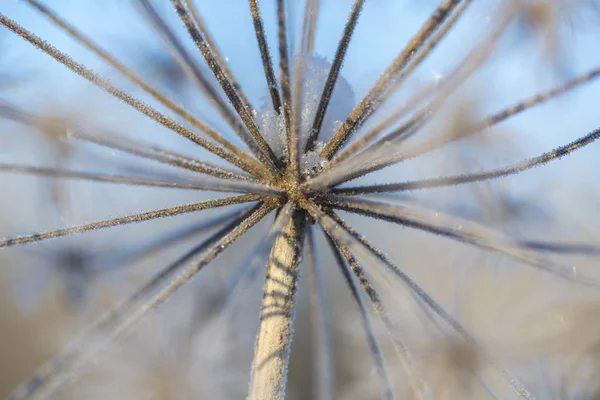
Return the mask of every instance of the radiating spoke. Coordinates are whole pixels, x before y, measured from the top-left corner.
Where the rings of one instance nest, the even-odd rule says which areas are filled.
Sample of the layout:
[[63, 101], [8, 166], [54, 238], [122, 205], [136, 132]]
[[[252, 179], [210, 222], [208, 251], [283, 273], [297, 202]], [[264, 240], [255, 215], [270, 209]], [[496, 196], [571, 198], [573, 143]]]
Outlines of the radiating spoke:
[[414, 181], [357, 187], [353, 187], [337, 189], [332, 190], [333, 193], [346, 196], [351, 195], [407, 191], [448, 186], [491, 180], [517, 174], [558, 159], [592, 143], [600, 137], [600, 128], [569, 144], [560, 147], [552, 151], [530, 159], [508, 166], [477, 173], [437, 178]]
[[248, 192], [258, 193], [266, 195], [274, 195], [280, 192], [278, 189], [272, 188], [261, 184], [257, 184], [245, 181], [223, 180], [208, 177], [203, 179], [198, 179], [183, 181], [160, 180], [145, 178], [131, 177], [66, 170], [67, 169], [40, 167], [4, 163], [0, 163], [0, 172], [15, 174], [23, 174], [43, 177], [101, 182], [137, 186], [144, 186], [207, 191], [243, 193]]
[[300, 166], [301, 150], [300, 138], [302, 126], [302, 116], [305, 105], [304, 102], [304, 79], [306, 55], [301, 54], [296, 57], [294, 69], [295, 73], [293, 85], [293, 93], [291, 121], [292, 126], [290, 130], [288, 147], [289, 161], [289, 169], [294, 177], [299, 180], [301, 170]]
[[[297, 173], [298, 169], [298, 153], [297, 149], [298, 139], [298, 132], [295, 125], [292, 127], [292, 118], [291, 114], [292, 110], [291, 75], [289, 57], [289, 48], [287, 34], [285, 0], [277, 0], [278, 34], [279, 62], [284, 121], [286, 136], [286, 145], [289, 163], [288, 168]], [[302, 73], [302, 71], [295, 70], [295, 74]], [[294, 104], [295, 107], [300, 104]]]
[[595, 68], [559, 86], [548, 91], [531, 97], [494, 114], [477, 123], [469, 130], [469, 134], [475, 133], [495, 125], [511, 117], [528, 110], [533, 107], [543, 103], [567, 92], [575, 88], [591, 81], [600, 76], [600, 68]]
[[315, 38], [316, 30], [316, 26], [319, 14], [320, 6], [320, 0], [306, 0], [303, 29], [303, 33], [301, 43], [301, 51], [311, 56], [314, 52]]
[[[250, 176], [205, 162], [193, 159], [177, 153], [163, 149], [157, 146], [133, 140], [129, 138], [126, 139], [117, 135], [106, 132], [101, 132], [101, 134], [91, 135], [84, 132], [78, 127], [68, 125], [69, 131], [65, 133], [68, 138], [72, 138], [91, 143], [100, 146], [124, 152], [133, 155], [165, 164], [209, 175], [223, 179], [234, 179], [248, 181], [259, 182]], [[0, 118], [4, 118], [30, 126], [35, 129], [39, 129], [44, 123], [44, 116], [39, 116], [25, 112], [12, 105], [2, 102], [0, 105]]]
[[78, 131], [70, 133], [70, 137], [104, 147], [124, 152], [133, 155], [165, 164], [208, 175], [223, 179], [232, 180], [238, 180], [258, 183], [260, 181], [250, 176], [234, 171], [209, 163], [191, 158], [175, 152], [161, 148], [157, 146], [130, 139], [117, 138], [104, 132], [100, 135], [91, 135]]
[[278, 175], [277, 168], [281, 167], [279, 160], [277, 158], [261, 133], [250, 110], [244, 105], [236, 89], [229, 80], [216, 59], [214, 55], [190, 17], [189, 13], [183, 5], [181, 0], [171, 0], [174, 7], [180, 18], [186, 27], [189, 33], [224, 92], [243, 122], [255, 143], [248, 141], [247, 143], [251, 149], [257, 145], [264, 154], [262, 156], [260, 151], [254, 151], [255, 155], [276, 175]]
[[[337, 178], [335, 179], [336, 183], [344, 182], [387, 167], [412, 158], [419, 156], [436, 149], [441, 148], [451, 143], [480, 132], [526, 110], [549, 100], [596, 78], [600, 75], [600, 68], [596, 68], [560, 86], [543, 93], [534, 96], [487, 117], [475, 123], [463, 132], [456, 135], [448, 135], [430, 140], [411, 149], [402, 151], [396, 151], [391, 154], [383, 152], [379, 154], [375, 152], [370, 152], [366, 155], [379, 160], [364, 168], [345, 175], [341, 180]], [[587, 138], [594, 136], [594, 131], [588, 135], [579, 139], [589, 145]], [[557, 149], [567, 148], [572, 144]], [[381, 145], [377, 149], [382, 150]]]
[[278, 89], [277, 83], [267, 41], [258, 0], [249, 0], [249, 6], [250, 8], [258, 45], [260, 52], [266, 79], [274, 110], [278, 113], [282, 113], [282, 103]]
[[313, 375], [317, 386], [315, 397], [318, 400], [335, 400], [335, 371], [333, 349], [331, 339], [330, 324], [327, 311], [326, 292], [321, 269], [316, 260], [316, 247], [313, 226], [307, 228], [307, 234], [305, 246], [307, 271], [308, 275], [309, 287], [310, 312], [312, 329], [314, 340], [314, 346], [313, 355], [316, 366]]
[[[272, 174], [278, 174], [270, 159], [269, 159], [257, 144], [253, 138], [239, 121], [235, 113], [230, 109], [228, 105], [221, 97], [221, 93], [215, 89], [183, 44], [157, 11], [148, 0], [138, 0], [151, 23], [154, 26], [169, 48], [171, 48], [176, 58], [181, 60], [184, 70], [206, 95], [207, 99], [213, 104], [221, 116], [249, 148], [252, 152]], [[189, 32], [202, 40], [202, 35], [194, 24], [191, 17], [184, 8], [180, 1], [178, 1], [184, 14], [179, 14]], [[247, 105], [240, 103], [243, 101], [238, 97], [240, 107], [247, 111]], [[222, 77], [231, 85], [224, 73], [221, 69]], [[206, 44], [204, 44], [208, 51], [210, 52]], [[236, 108], [237, 114], [239, 115], [238, 109]], [[216, 59], [212, 59], [216, 64]], [[231, 90], [235, 90], [232, 85]]]
[[183, 214], [192, 212], [248, 202], [260, 200], [262, 196], [254, 195], [242, 195], [240, 196], [232, 197], [179, 206], [121, 217], [58, 230], [6, 238], [0, 240], [0, 248], [25, 244], [84, 232], [144, 221]]
[[311, 131], [306, 144], [305, 153], [312, 150], [318, 138], [332, 94], [336, 84], [345, 56], [364, 4], [366, 0], [355, 0], [338, 46], [317, 108]]
[[290, 79], [289, 56], [289, 49], [287, 37], [286, 17], [285, 0], [277, 0], [278, 35], [278, 46], [279, 50], [281, 91], [283, 100], [283, 107], [284, 119], [287, 133], [289, 137], [291, 107], [291, 88]]
[[600, 255], [600, 247], [593, 245], [577, 243], [563, 243], [534, 240], [520, 240], [515, 242], [520, 246], [542, 252], [546, 252], [560, 254], [590, 255], [594, 255], [595, 256]]
[[211, 229], [228, 221], [233, 220], [236, 215], [240, 215], [240, 211], [235, 211], [212, 218], [202, 220], [173, 230], [157, 237], [154, 237], [139, 244], [134, 244], [130, 247], [121, 250], [113, 251], [106, 255], [101, 257], [98, 273], [104, 273], [134, 262], [139, 259], [147, 257], [156, 253], [176, 243], [181, 242], [187, 239], [201, 234]]
[[133, 82], [165, 106], [189, 123], [204, 133], [228, 150], [247, 161], [248, 159], [243, 151], [228, 141], [220, 134], [196, 118], [180, 106], [175, 103], [128, 68], [73, 27], [48, 8], [36, 0], [25, 0], [61, 28], [91, 51], [116, 69]]
[[117, 88], [106, 80], [102, 78], [89, 69], [76, 62], [66, 54], [61, 52], [53, 46], [36, 36], [5, 16], [4, 14], [0, 13], [0, 23], [13, 32], [53, 58], [74, 72], [152, 119], [176, 133], [188, 139], [223, 159], [244, 170], [254, 175], [260, 175], [261, 170], [234, 154], [229, 152], [201, 137], [137, 99]]
[[[87, 331], [39, 369], [33, 378], [23, 384], [10, 396], [8, 400], [23, 400], [35, 395], [37, 399], [47, 398], [70, 378], [90, 360], [89, 358], [109, 343], [127, 331], [146, 314], [157, 307], [201, 269], [213, 260], [240, 236], [257, 223], [272, 210], [274, 206], [263, 204], [252, 209], [241, 217], [236, 219], [157, 274], [144, 286], [118, 307], [100, 317]], [[206, 250], [208, 250], [200, 260], [181, 270], [183, 265], [191, 261]]]
[[373, 329], [369, 320], [369, 316], [358, 289], [352, 277], [352, 273], [339, 249], [329, 240], [331, 248], [336, 260], [359, 311], [361, 323], [366, 339], [370, 351], [373, 359], [374, 366], [380, 382], [383, 398], [387, 400], [394, 399], [393, 389], [389, 380], [381, 349], [377, 342]]
[[[461, 86], [464, 81], [484, 63], [492, 52], [501, 36], [518, 11], [516, 0], [508, 2], [500, 11], [500, 16], [490, 36], [471, 51], [451, 74], [452, 78], [447, 80], [439, 92], [430, 103], [420, 109], [399, 127], [386, 135], [371, 147], [364, 150], [346, 163], [358, 163], [362, 160], [368, 160], [369, 165], [363, 168], [368, 171], [381, 160], [373, 162], [377, 155], [379, 150], [386, 149], [392, 143], [406, 139], [418, 132], [441, 108], [450, 95]], [[331, 171], [337, 166], [341, 166], [333, 159], [324, 169]], [[325, 179], [324, 173], [318, 178], [308, 184], [315, 189], [316, 181]], [[330, 185], [337, 183], [337, 179], [332, 182], [328, 181]]]
[[227, 59], [223, 57], [214, 39], [206, 27], [200, 14], [193, 0], [185, 0], [185, 5], [190, 12], [194, 21], [204, 38], [206, 42], [213, 52], [216, 60], [221, 66], [224, 73], [237, 91], [243, 104], [250, 110], [254, 110], [255, 109], [250, 103], [233, 74], [229, 68]]
[[369, 298], [375, 310], [379, 317], [383, 322], [393, 343], [396, 353], [403, 365], [409, 379], [409, 383], [413, 389], [417, 399], [426, 399], [432, 397], [427, 385], [423, 380], [420, 371], [418, 371], [411, 353], [404, 341], [400, 333], [399, 329], [390, 318], [381, 298], [357, 260], [351, 253], [340, 241], [330, 235], [329, 239], [332, 247], [336, 247], [339, 252], [343, 257], [358, 280]]
[[[382, 121], [337, 155], [332, 160], [328, 168], [344, 160], [369, 144], [382, 132], [389, 127], [400, 118], [404, 116], [431, 94], [431, 90], [426, 90], [412, 97], [404, 106], [399, 108], [393, 113]], [[382, 103], [395, 92], [396, 88], [414, 71], [437, 45], [443, 39], [472, 3], [472, 0], [465, 0], [438, 32], [429, 40], [413, 60], [398, 76], [394, 81], [392, 86], [382, 99]], [[434, 88], [440, 86], [435, 84]]]
[[465, 341], [486, 356], [486, 362], [500, 374], [523, 399], [532, 400], [532, 396], [521, 382], [497, 364], [469, 332], [463, 327], [461, 323], [452, 317], [440, 304], [401, 269], [393, 264], [385, 255], [334, 214], [330, 216], [322, 211], [315, 204], [307, 204], [307, 210], [311, 215], [325, 230], [331, 236], [335, 238], [355, 254], [368, 260], [374, 261], [376, 265], [382, 265], [394, 273], [403, 283], [407, 285], [413, 295], [424, 302], [451, 327], [462, 336]]
[[[546, 163], [557, 160], [596, 141], [600, 136], [600, 129], [597, 129], [575, 141], [534, 158], [505, 167], [479, 173], [438, 178], [429, 179], [418, 181], [366, 186], [362, 187], [355, 187], [336, 189], [332, 190], [335, 194], [348, 195], [390, 192], [415, 190], [455, 185], [489, 180], [512, 175], [525, 171]], [[413, 157], [413, 152], [407, 152], [402, 157], [402, 161]]]
[[417, 34], [411, 39], [407, 45], [383, 74], [369, 92], [354, 109], [348, 118], [331, 139], [321, 153], [321, 156], [331, 159], [336, 152], [368, 117], [375, 109], [379, 98], [382, 96], [401, 70], [403, 70], [412, 59], [416, 53], [436, 29], [445, 21], [448, 16], [462, 0], [444, 0], [432, 15], [423, 25]]
[[483, 249], [505, 255], [517, 261], [522, 262], [540, 270], [545, 271], [569, 281], [591, 286], [600, 286], [600, 282], [595, 279], [579, 274], [576, 268], [563, 265], [542, 258], [536, 253], [494, 230], [477, 223], [445, 215], [437, 211], [431, 211], [421, 210], [413, 206], [399, 205], [394, 205], [362, 199], [356, 200], [345, 197], [340, 199], [330, 197], [323, 200], [329, 204], [340, 209], [418, 229], [427, 232], [439, 235]]

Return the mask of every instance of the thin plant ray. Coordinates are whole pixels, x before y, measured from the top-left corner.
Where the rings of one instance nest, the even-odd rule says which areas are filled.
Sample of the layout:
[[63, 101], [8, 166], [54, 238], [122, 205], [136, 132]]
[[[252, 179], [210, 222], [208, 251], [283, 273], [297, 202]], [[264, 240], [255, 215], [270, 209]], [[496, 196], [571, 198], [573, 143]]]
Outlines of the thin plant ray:
[[464, 184], [497, 179], [520, 173], [559, 159], [567, 155], [592, 143], [600, 137], [600, 128], [583, 137], [573, 142], [536, 157], [507, 166], [486, 171], [476, 173], [413, 181], [356, 187], [333, 189], [331, 192], [337, 195], [350, 196], [364, 194], [384, 193], [393, 192], [419, 190]]
[[328, 234], [334, 237], [354, 253], [366, 259], [370, 259], [390, 270], [408, 287], [413, 295], [424, 301], [427, 305], [472, 346], [485, 354], [487, 363], [497, 371], [523, 399], [530, 400], [534, 399], [527, 389], [517, 378], [513, 376], [496, 362], [468, 331], [429, 294], [400, 268], [396, 266], [380, 251], [336, 215], [329, 215], [321, 211], [317, 207], [309, 206], [309, 212]]
[[238, 157], [248, 159], [242, 150], [228, 141], [220, 134], [196, 118], [180, 106], [165, 96], [136, 74], [86, 37], [48, 8], [36, 0], [27, 0], [27, 2], [61, 28], [91, 51], [120, 72], [129, 79], [161, 103], [193, 126], [206, 134], [229, 151], [237, 155]]
[[117, 88], [104, 79], [97, 75], [51, 45], [25, 29], [5, 16], [4, 14], [0, 13], [0, 23], [13, 32], [70, 69], [75, 73], [101, 88], [172, 131], [188, 139], [223, 159], [248, 172], [255, 175], [259, 175], [261, 170], [241, 159], [234, 154], [226, 151], [205, 139], [200, 137], [183, 126], [133, 97]]
[[431, 399], [431, 394], [427, 384], [423, 380], [421, 372], [418, 369], [410, 351], [400, 333], [398, 328], [391, 319], [385, 306], [379, 294], [356, 259], [344, 245], [330, 235], [329, 238], [332, 247], [335, 246], [360, 283], [364, 291], [368, 296], [375, 311], [384, 324], [394, 346], [395, 352], [402, 363], [409, 380], [414, 393], [418, 399]]
[[227, 77], [232, 83], [237, 90], [243, 104], [250, 110], [255, 110], [245, 95], [239, 83], [234, 76], [228, 65], [228, 60], [224, 57], [223, 57], [215, 40], [206, 26], [195, 4], [195, 0], [184, 0], [186, 8], [189, 10], [196, 25], [205, 39], [207, 43], [212, 50], [223, 71]]
[[407, 207], [393, 206], [378, 202], [361, 199], [356, 200], [345, 196], [344, 200], [331, 199], [325, 201], [330, 205], [343, 210], [428, 232], [471, 245], [481, 249], [499, 253], [530, 266], [549, 273], [565, 280], [593, 287], [600, 287], [600, 282], [593, 278], [581, 274], [569, 266], [563, 265], [541, 258], [538, 254], [497, 232], [477, 223], [450, 217], [437, 212], [419, 210], [413, 207]]
[[308, 276], [311, 325], [314, 337], [316, 338], [313, 348], [313, 356], [315, 360], [315, 367], [314, 378], [317, 382], [317, 388], [315, 398], [318, 400], [335, 400], [335, 378], [334, 359], [331, 332], [328, 322], [326, 292], [324, 285], [321, 268], [317, 263], [316, 256], [316, 246], [313, 226], [308, 226], [307, 231], [305, 247], [306, 251], [306, 257], [305, 262]]
[[266, 80], [272, 103], [274, 109], [278, 114], [281, 113], [282, 107], [282, 102], [278, 88], [272, 61], [264, 29], [264, 26], [258, 0], [249, 0], [249, 6], [251, 13], [254, 28], [260, 53]]
[[266, 141], [259, 129], [250, 111], [244, 105], [236, 89], [229, 80], [199, 31], [194, 25], [189, 13], [180, 0], [170, 0], [180, 18], [186, 27], [192, 39], [197, 46], [224, 92], [243, 122], [252, 138], [263, 153], [266, 158], [261, 156], [259, 157], [266, 167], [276, 176], [280, 173], [281, 164]]
[[[186, 181], [163, 180], [115, 175], [102, 174], [56, 168], [41, 167], [4, 163], [0, 163], [0, 172], [14, 174], [31, 175], [50, 178], [55, 178], [86, 181], [90, 181], [137, 186], [143, 186], [206, 191], [245, 193], [250, 192], [259, 193], [265, 195], [275, 195], [281, 192], [278, 189], [269, 187], [262, 184], [256, 184], [246, 181], [222, 180], [213, 178], [201, 179], [190, 179]], [[206, 183], [202, 183], [203, 179]]]
[[[32, 380], [26, 382], [10, 395], [9, 400], [23, 400], [33, 396], [37, 399], [46, 399], [72, 378], [72, 371], [79, 370], [88, 360], [86, 358], [98, 351], [104, 346], [129, 330], [146, 314], [162, 303], [201, 269], [214, 259], [239, 237], [257, 223], [274, 208], [270, 205], [262, 204], [253, 208], [241, 218], [237, 218], [202, 243], [198, 245], [164, 269], [133, 295], [117, 308], [103, 315], [77, 340], [65, 352], [52, 359], [39, 370]], [[198, 261], [193, 263], [178, 273], [179, 269], [205, 249], [209, 251]], [[103, 340], [99, 343], [93, 340], [99, 330], [102, 334]], [[93, 346], [89, 346], [88, 339], [92, 335]], [[167, 284], [160, 287], [168, 279]]]
[[307, 54], [312, 55], [314, 51], [316, 32], [316, 27], [318, 19], [320, 8], [320, 0], [307, 0], [305, 8], [304, 22], [303, 31], [304, 33], [301, 40], [301, 51]]
[[107, 228], [127, 224], [135, 223], [182, 214], [231, 205], [260, 200], [263, 198], [258, 195], [242, 195], [239, 196], [207, 201], [162, 209], [120, 217], [62, 229], [56, 230], [4, 238], [0, 240], [0, 248], [9, 247], [60, 237], [67, 236], [72, 234]]
[[97, 135], [91, 135], [77, 131], [70, 133], [70, 137], [89, 143], [119, 151], [164, 164], [228, 180], [238, 180], [256, 183], [261, 183], [261, 181], [251, 176], [203, 161], [198, 160], [157, 146], [147, 144], [137, 140], [127, 139], [126, 141], [121, 138], [117, 140], [104, 132], [101, 136]]
[[381, 386], [382, 397], [387, 400], [394, 399], [393, 391], [381, 349], [375, 337], [374, 331], [369, 319], [369, 315], [357, 286], [352, 276], [352, 272], [346, 263], [340, 249], [329, 239], [330, 248], [334, 255], [339, 269], [342, 274], [359, 312], [361, 324], [373, 361], [374, 366]]
[[[255, 141], [238, 119], [239, 113], [236, 108], [237, 115], [233, 112], [222, 98], [220, 93], [215, 89], [183, 44], [157, 11], [148, 0], [137, 0], [142, 6], [148, 17], [165, 42], [167, 46], [172, 48], [176, 59], [181, 59], [184, 69], [201, 90], [205, 93], [207, 98], [217, 110], [221, 116], [260, 161], [262, 166], [268, 170], [272, 175], [276, 175], [277, 173], [270, 161]], [[189, 15], [186, 13], [181, 17], [185, 24], [187, 29], [197, 37], [202, 38], [200, 33]], [[245, 108], [247, 105], [241, 104], [239, 106]], [[226, 79], [225, 74], [222, 79]], [[241, 98], [237, 99], [241, 102]]]
[[291, 106], [292, 100], [290, 72], [289, 51], [286, 23], [286, 11], [285, 0], [277, 0], [277, 13], [279, 62], [281, 89], [283, 114], [286, 137], [286, 146], [289, 159], [290, 169], [297, 172], [298, 166], [298, 155], [293, 143], [297, 143], [297, 133], [292, 125]]
[[[415, 95], [402, 107], [398, 109], [368, 132], [360, 136], [360, 138], [336, 155], [328, 165], [329, 168], [353, 155], [359, 150], [367, 145], [392, 124], [408, 112], [430, 94], [430, 90], [425, 90]], [[465, 0], [442, 27], [426, 44], [412, 61], [398, 76], [394, 81], [392, 86], [381, 100], [381, 104], [387, 99], [422, 62], [447, 34], [464, 14], [468, 6], [472, 4], [472, 0]], [[440, 86], [436, 84], [434, 87]]]
[[312, 127], [307, 140], [305, 148], [305, 152], [313, 150], [315, 143], [318, 139], [331, 97], [341, 70], [344, 59], [353, 34], [358, 22], [365, 0], [355, 0], [341, 38], [337, 47], [333, 62], [330, 68], [326, 82], [318, 104]]
[[[224, 179], [235, 179], [249, 181], [260, 182], [253, 177], [209, 163], [191, 158], [153, 145], [134, 140], [130, 138], [126, 139], [112, 132], [99, 132], [95, 135], [84, 133], [79, 127], [68, 125], [64, 136], [108, 148], [120, 151], [146, 159], [208, 175]], [[44, 117], [26, 112], [3, 101], [0, 105], [0, 118], [18, 122], [39, 130], [44, 122]]]
[[348, 118], [330, 140], [322, 151], [321, 156], [331, 159], [337, 151], [349, 138], [361, 124], [365, 122], [368, 117], [374, 110], [373, 105], [386, 90], [389, 85], [395, 78], [400, 71], [405, 68], [415, 54], [436, 29], [441, 25], [454, 9], [463, 0], [443, 0], [431, 16], [422, 26], [418, 33], [412, 38], [406, 46], [382, 75], [369, 92], [354, 109]]

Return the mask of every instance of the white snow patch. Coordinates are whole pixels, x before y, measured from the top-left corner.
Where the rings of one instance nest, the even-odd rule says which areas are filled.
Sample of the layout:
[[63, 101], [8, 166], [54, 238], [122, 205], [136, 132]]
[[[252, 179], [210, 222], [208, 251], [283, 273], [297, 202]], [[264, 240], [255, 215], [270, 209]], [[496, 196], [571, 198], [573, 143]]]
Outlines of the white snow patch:
[[[353, 109], [355, 104], [354, 99], [354, 94], [349, 83], [340, 75], [338, 79], [329, 104], [315, 148], [307, 153], [301, 155], [300, 166], [303, 176], [314, 176], [328, 161], [318, 155]], [[303, 151], [311, 131], [316, 112], [331, 65], [328, 61], [321, 57], [313, 56], [306, 59], [304, 65], [304, 79], [302, 87], [302, 108], [300, 126], [300, 147]], [[283, 113], [278, 114], [272, 107], [269, 94], [266, 95], [264, 104], [257, 114], [257, 123], [267, 142], [277, 157], [284, 161], [288, 161]]]

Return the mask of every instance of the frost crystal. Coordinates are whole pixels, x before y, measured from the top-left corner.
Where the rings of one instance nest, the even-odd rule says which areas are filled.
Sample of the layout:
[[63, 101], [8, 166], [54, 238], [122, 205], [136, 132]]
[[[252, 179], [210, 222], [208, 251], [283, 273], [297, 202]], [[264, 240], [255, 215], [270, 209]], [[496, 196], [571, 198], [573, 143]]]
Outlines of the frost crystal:
[[[319, 136], [319, 141], [315, 145], [314, 149], [301, 156], [300, 164], [302, 176], [314, 176], [325, 164], [328, 160], [318, 155], [325, 145], [353, 109], [354, 105], [354, 94], [350, 84], [340, 75], [332, 95]], [[316, 112], [331, 65], [325, 58], [316, 56], [308, 56], [304, 63], [304, 78], [302, 86], [302, 105], [300, 135], [300, 148], [303, 149], [311, 131]], [[272, 150], [280, 159], [287, 161], [286, 135], [283, 114], [275, 112], [270, 105], [270, 99], [267, 94], [265, 103], [258, 112], [257, 119], [258, 124]]]
[[319, 156], [319, 154], [323, 149], [325, 147], [325, 143], [318, 141], [315, 144], [314, 149], [302, 155], [301, 160], [300, 166], [302, 175], [306, 177], [315, 176], [321, 168], [322, 169], [325, 165], [328, 160], [324, 157]]

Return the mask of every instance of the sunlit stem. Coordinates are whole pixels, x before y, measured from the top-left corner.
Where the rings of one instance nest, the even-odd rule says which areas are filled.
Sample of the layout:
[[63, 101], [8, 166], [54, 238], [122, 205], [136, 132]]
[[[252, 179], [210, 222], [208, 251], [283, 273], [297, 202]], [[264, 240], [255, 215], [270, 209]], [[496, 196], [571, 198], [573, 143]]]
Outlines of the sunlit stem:
[[297, 209], [293, 213], [282, 234], [278, 236], [273, 246], [267, 265], [266, 276], [260, 317], [261, 321], [258, 331], [252, 368], [252, 376], [250, 384], [248, 400], [260, 400], [283, 399], [285, 395], [286, 383], [292, 336], [292, 327], [295, 313], [296, 295], [299, 277], [299, 264], [305, 226], [305, 213]]

